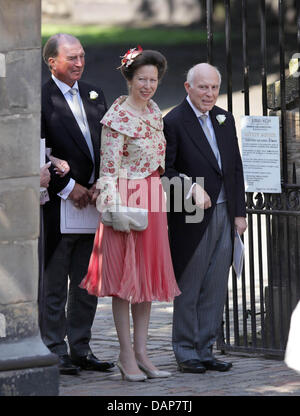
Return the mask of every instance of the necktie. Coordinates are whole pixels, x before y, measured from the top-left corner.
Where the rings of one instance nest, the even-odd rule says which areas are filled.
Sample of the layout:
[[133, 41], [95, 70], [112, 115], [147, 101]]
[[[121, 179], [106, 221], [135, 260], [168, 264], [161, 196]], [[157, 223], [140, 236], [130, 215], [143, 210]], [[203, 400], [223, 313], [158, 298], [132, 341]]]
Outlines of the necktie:
[[[207, 125], [207, 121], [208, 115], [204, 114], [203, 114], [198, 118], [202, 121], [201, 125], [213, 152], [217, 160], [219, 168], [222, 172], [222, 166], [221, 159], [216, 139], [214, 135], [212, 137], [212, 135]], [[216, 203], [220, 203], [226, 201], [226, 196], [225, 192], [224, 183], [222, 183], [221, 189]]]
[[202, 114], [199, 118], [201, 119], [202, 123], [201, 122], [202, 128], [206, 136], [211, 147], [216, 158], [220, 169], [222, 168], [221, 161], [221, 159], [217, 143], [215, 137], [212, 137], [211, 133], [207, 125], [207, 121], [208, 115], [206, 114]]
[[[72, 96], [73, 108], [73, 113], [85, 139], [90, 152], [91, 156], [94, 162], [94, 153], [90, 132], [86, 121], [79, 101], [78, 92], [77, 88], [72, 88], [69, 90]], [[93, 172], [89, 182], [91, 183], [94, 182], [94, 169]]]
[[76, 118], [77, 119], [78, 119], [80, 124], [80, 128], [84, 127], [86, 126], [82, 110], [82, 108], [81, 108], [78, 96], [78, 91], [76, 88], [72, 88], [69, 90], [72, 96], [72, 100], [73, 104], [74, 114]]

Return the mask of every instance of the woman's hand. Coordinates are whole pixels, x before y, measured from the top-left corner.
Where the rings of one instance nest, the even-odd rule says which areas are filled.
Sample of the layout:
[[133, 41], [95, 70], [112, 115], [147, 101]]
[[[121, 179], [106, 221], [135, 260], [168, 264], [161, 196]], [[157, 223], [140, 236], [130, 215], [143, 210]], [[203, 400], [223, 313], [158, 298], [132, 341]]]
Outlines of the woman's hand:
[[96, 183], [94, 183], [92, 187], [89, 190], [90, 200], [90, 204], [96, 206], [96, 201], [100, 193], [100, 189], [99, 191], [96, 187]]
[[49, 158], [54, 166], [55, 166], [54, 170], [58, 176], [63, 177], [70, 171], [70, 167], [67, 161], [57, 158], [51, 155], [50, 154]]

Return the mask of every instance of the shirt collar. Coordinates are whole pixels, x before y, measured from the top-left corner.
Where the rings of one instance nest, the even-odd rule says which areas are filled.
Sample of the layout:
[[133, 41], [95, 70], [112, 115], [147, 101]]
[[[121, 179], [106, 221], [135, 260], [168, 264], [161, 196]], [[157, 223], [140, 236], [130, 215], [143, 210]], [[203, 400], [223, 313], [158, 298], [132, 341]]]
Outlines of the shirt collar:
[[[64, 96], [71, 88], [71, 87], [65, 83], [61, 81], [52, 74], [52, 78], [60, 90], [63, 94]], [[77, 88], [77, 90], [79, 90], [78, 86], [78, 82], [76, 81], [73, 86], [72, 88]]]
[[186, 99], [193, 110], [198, 119], [201, 115], [203, 115], [204, 114], [208, 116], [209, 116], [209, 112], [208, 111], [204, 113], [203, 113], [196, 107], [195, 107], [190, 98], [188, 94], [186, 98]]

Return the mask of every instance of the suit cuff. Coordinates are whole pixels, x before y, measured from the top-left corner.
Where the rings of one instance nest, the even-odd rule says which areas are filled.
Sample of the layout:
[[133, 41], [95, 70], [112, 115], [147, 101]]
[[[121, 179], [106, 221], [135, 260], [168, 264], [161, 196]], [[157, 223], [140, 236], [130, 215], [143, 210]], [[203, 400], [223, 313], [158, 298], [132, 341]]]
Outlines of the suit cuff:
[[197, 183], [193, 183], [191, 187], [186, 196], [186, 200], [192, 197], [192, 193], [194, 188], [196, 184]]
[[[191, 198], [193, 189], [196, 184], [197, 183], [193, 183], [190, 188], [185, 197], [186, 200], [190, 198]], [[180, 173], [179, 172], [179, 176], [184, 179], [190, 180], [191, 182], [191, 177], [190, 179], [187, 175]]]
[[62, 189], [57, 195], [63, 199], [65, 200], [67, 199], [69, 195], [72, 191], [75, 185], [75, 180], [71, 178], [65, 188]]

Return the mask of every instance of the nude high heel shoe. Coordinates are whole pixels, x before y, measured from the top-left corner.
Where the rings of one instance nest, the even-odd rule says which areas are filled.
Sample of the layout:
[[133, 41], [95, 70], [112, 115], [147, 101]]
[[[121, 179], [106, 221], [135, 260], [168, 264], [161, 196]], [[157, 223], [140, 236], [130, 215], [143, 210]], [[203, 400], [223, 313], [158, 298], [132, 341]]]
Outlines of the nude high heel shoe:
[[137, 374], [131, 375], [133, 374], [127, 374], [124, 369], [120, 361], [118, 359], [118, 362], [116, 363], [121, 373], [123, 381], [124, 380], [130, 381], [132, 382], [136, 382], [145, 381], [147, 378], [148, 377], [144, 374]]
[[140, 369], [145, 372], [147, 376], [149, 379], [156, 378], [166, 378], [171, 376], [171, 373], [167, 371], [155, 370], [151, 370], [143, 365], [138, 361], [137, 362], [137, 363]]

